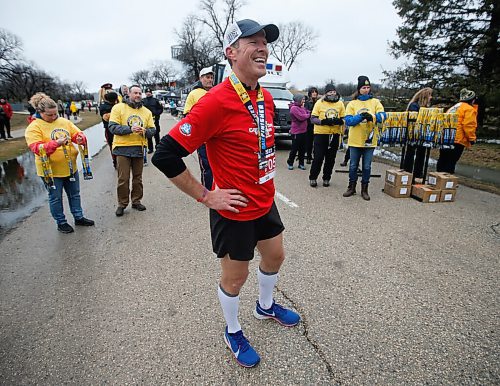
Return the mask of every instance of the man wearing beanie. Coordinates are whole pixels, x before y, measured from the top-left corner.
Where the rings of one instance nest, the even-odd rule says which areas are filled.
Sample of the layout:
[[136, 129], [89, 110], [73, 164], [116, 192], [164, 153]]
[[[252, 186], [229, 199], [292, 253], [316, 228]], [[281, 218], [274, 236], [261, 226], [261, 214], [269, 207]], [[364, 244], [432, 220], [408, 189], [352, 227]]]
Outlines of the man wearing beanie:
[[296, 94], [293, 98], [293, 102], [290, 107], [291, 126], [290, 133], [292, 136], [292, 147], [287, 161], [288, 169], [292, 171], [295, 158], [298, 152], [298, 157], [299, 163], [298, 168], [302, 170], [306, 170], [304, 163], [308, 119], [310, 115], [309, 111], [304, 107], [305, 101], [305, 96], [301, 94]]
[[311, 187], [316, 187], [319, 174], [323, 165], [323, 174], [322, 176], [324, 188], [329, 186], [341, 135], [343, 131], [345, 108], [343, 103], [333, 84], [327, 84], [325, 87], [325, 95], [320, 99], [316, 103], [311, 114], [311, 121], [314, 125], [314, 143], [313, 148], [314, 156], [309, 177], [309, 182]]
[[358, 77], [357, 90], [354, 94], [351, 102], [347, 105], [345, 121], [347, 126], [350, 126], [349, 130], [348, 143], [351, 157], [349, 167], [349, 183], [347, 191], [342, 196], [349, 197], [356, 193], [356, 186], [358, 177], [357, 172], [360, 161], [362, 157], [362, 186], [361, 195], [364, 200], [371, 200], [368, 191], [368, 186], [371, 173], [371, 166], [374, 150], [377, 145], [378, 139], [378, 128], [375, 123], [383, 122], [386, 118], [383, 106], [378, 99], [372, 97], [370, 80], [363, 75]]
[[[252, 313], [258, 320], [271, 319], [282, 325], [290, 327], [298, 324], [301, 318], [297, 313], [276, 303], [273, 298], [273, 293], [284, 258], [283, 235], [284, 227], [274, 200], [275, 191], [274, 180], [276, 163], [273, 120], [274, 106], [271, 94], [259, 85], [258, 79], [266, 75], [266, 64], [269, 54], [268, 44], [278, 40], [279, 28], [273, 24], [261, 25], [253, 20], [245, 19], [231, 24], [224, 35], [223, 49], [233, 71], [228, 78], [205, 94], [193, 107], [188, 115], [175, 126], [161, 140], [152, 161], [178, 188], [204, 206], [210, 208], [210, 223], [213, 251], [220, 260], [221, 276], [217, 291], [226, 325], [223, 334], [224, 341], [238, 363], [244, 367], [255, 367], [261, 359], [244, 334], [239, 319], [240, 292], [249, 275], [249, 262], [253, 259], [255, 247], [261, 256], [257, 272], [259, 296]], [[216, 189], [209, 190], [196, 180], [182, 160], [205, 143]], [[266, 350], [273, 350], [273, 342], [266, 342]], [[212, 314], [203, 318], [213, 318]]]
[[440, 153], [436, 168], [438, 172], [444, 172], [454, 174], [456, 165], [460, 158], [465, 148], [469, 148], [476, 142], [477, 116], [477, 111], [473, 105], [476, 98], [475, 92], [464, 87], [460, 92], [460, 101], [447, 111], [449, 113], [454, 113], [458, 114], [458, 121], [454, 146], [454, 149], [440, 149]]

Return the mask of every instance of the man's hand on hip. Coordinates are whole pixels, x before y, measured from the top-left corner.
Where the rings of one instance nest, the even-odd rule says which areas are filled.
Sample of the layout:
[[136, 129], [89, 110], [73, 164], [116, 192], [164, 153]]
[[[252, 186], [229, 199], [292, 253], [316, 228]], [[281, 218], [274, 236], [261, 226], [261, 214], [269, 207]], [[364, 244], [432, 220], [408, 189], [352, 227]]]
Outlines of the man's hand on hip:
[[214, 190], [208, 192], [202, 202], [208, 207], [212, 209], [219, 210], [227, 210], [235, 213], [239, 213], [239, 210], [235, 207], [247, 207], [248, 199], [242, 195], [242, 192], [236, 189], [221, 189], [217, 188]]

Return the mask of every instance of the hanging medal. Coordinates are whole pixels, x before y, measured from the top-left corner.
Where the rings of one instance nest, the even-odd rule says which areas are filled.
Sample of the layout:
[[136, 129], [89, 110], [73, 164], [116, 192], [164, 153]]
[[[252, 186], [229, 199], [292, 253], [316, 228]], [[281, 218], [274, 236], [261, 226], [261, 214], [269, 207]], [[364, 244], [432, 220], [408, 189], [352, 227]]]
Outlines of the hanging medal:
[[258, 159], [258, 178], [257, 183], [262, 184], [274, 178], [276, 166], [275, 151], [275, 147], [273, 146], [268, 148], [266, 142], [267, 126], [265, 116], [265, 104], [262, 90], [259, 86], [257, 93], [257, 113], [256, 113], [249, 96], [245, 88], [235, 74], [231, 72], [229, 79], [232, 85], [257, 126], [258, 144], [257, 161]]

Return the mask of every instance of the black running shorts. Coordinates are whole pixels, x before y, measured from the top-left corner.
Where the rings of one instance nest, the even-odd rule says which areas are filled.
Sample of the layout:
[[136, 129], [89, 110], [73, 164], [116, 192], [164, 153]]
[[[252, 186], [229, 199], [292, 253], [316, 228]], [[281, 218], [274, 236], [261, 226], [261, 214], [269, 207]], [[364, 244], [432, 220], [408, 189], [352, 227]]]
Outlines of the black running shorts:
[[254, 256], [254, 250], [258, 241], [269, 239], [279, 235], [285, 229], [274, 201], [269, 212], [263, 216], [254, 220], [244, 221], [239, 221], [228, 219], [220, 215], [216, 210], [210, 209], [210, 222], [213, 250], [217, 257], [222, 258], [227, 255], [233, 260], [244, 261], [252, 260]]

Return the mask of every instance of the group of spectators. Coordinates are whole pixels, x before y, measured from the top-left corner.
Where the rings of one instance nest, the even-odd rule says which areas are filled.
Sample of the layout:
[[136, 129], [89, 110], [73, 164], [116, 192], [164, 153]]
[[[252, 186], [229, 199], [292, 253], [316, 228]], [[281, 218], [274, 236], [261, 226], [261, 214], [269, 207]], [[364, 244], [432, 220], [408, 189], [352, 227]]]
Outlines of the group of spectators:
[[[244, 334], [239, 318], [240, 292], [249, 275], [249, 264], [257, 248], [260, 258], [256, 274], [259, 292], [252, 314], [259, 320], [271, 319], [286, 327], [296, 326], [301, 320], [299, 313], [276, 302], [273, 293], [285, 255], [283, 240], [284, 226], [274, 200], [276, 163], [273, 118], [274, 106], [271, 94], [259, 85], [259, 79], [266, 75], [266, 62], [269, 56], [268, 44], [279, 39], [279, 28], [273, 24], [261, 25], [249, 18], [231, 24], [224, 35], [223, 50], [233, 72], [219, 86], [212, 88], [213, 74], [208, 69], [200, 74], [200, 86], [193, 91], [184, 117], [159, 141], [159, 127], [154, 126], [160, 113], [149, 89], [143, 101], [141, 87], [134, 85], [115, 92], [109, 83], [102, 86], [101, 114], [105, 124], [118, 176], [116, 216], [121, 216], [131, 200], [133, 209], [143, 211], [147, 209], [142, 203], [142, 173], [147, 149], [152, 152], [148, 139], [156, 138], [156, 150], [151, 161], [173, 184], [199, 204], [208, 208], [213, 252], [220, 261], [221, 275], [216, 290], [225, 322], [222, 338], [239, 365], [254, 368], [260, 361], [260, 356]], [[324, 97], [318, 99], [317, 90], [310, 91], [309, 109], [305, 108], [305, 97], [296, 95], [292, 108], [294, 152], [299, 155], [299, 168], [305, 169], [305, 162], [311, 162], [309, 185], [315, 188], [322, 167], [323, 186], [329, 186], [334, 163], [344, 126], [349, 127], [348, 144], [350, 150], [349, 187], [343, 196], [348, 197], [355, 194], [358, 164], [362, 158], [362, 197], [369, 201], [368, 188], [373, 152], [378, 140], [377, 122], [385, 120], [383, 105], [371, 93], [371, 85], [367, 76], [360, 76], [353, 99], [345, 108], [333, 84], [326, 85]], [[30, 102], [36, 110], [36, 118], [26, 130], [26, 141], [36, 156], [38, 174], [46, 182], [44, 151], [51, 159], [55, 189], [47, 184], [51, 212], [62, 233], [74, 232], [62, 213], [62, 189], [67, 192], [76, 226], [93, 226], [94, 222], [85, 218], [80, 204], [78, 174], [70, 165], [76, 161], [76, 150], [70, 143], [86, 145], [85, 135], [69, 120], [58, 116], [58, 104], [45, 94], [36, 94]], [[188, 169], [182, 158], [203, 147], [211, 170], [211, 180], [200, 183]], [[288, 160], [288, 166], [293, 169], [295, 153]], [[272, 342], [265, 342], [267, 350], [273, 350]], [[469, 111], [469, 107], [460, 105], [457, 110]], [[309, 124], [314, 132], [307, 134]], [[130, 192], [130, 174], [132, 174], [132, 188]]]
[[[356, 90], [350, 102], [345, 107], [333, 84], [327, 84], [324, 89], [324, 95], [318, 99], [318, 88], [309, 88], [308, 99], [302, 94], [296, 94], [290, 106], [292, 146], [287, 161], [288, 169], [293, 170], [295, 159], [298, 158], [298, 168], [305, 170], [304, 160], [311, 165], [309, 176], [310, 187], [318, 187], [317, 179], [322, 169], [322, 181], [324, 187], [329, 187], [337, 152], [342, 143], [343, 135], [347, 136], [347, 145], [346, 156], [341, 166], [346, 166], [349, 161], [349, 185], [343, 197], [350, 197], [356, 193], [359, 164], [362, 160], [361, 175], [361, 195], [364, 200], [371, 200], [368, 192], [373, 154], [377, 145], [379, 133], [377, 123], [381, 123], [387, 118], [380, 100], [373, 97], [369, 77], [359, 75]], [[447, 111], [458, 114], [458, 123], [454, 147], [449, 149], [440, 149], [440, 155], [437, 164], [437, 171], [453, 174], [464, 149], [474, 145], [476, 138], [477, 116], [476, 93], [465, 88], [460, 91], [459, 102]], [[426, 148], [408, 143], [404, 161], [404, 169], [420, 180], [423, 176]], [[431, 107], [433, 89], [427, 87], [418, 91], [411, 99], [407, 107], [408, 111], [418, 111], [423, 107]]]
[[309, 175], [309, 185], [315, 189], [318, 185], [317, 180], [322, 170], [322, 186], [329, 187], [337, 153], [346, 127], [348, 127], [348, 144], [350, 151], [349, 182], [347, 190], [342, 196], [349, 197], [355, 194], [358, 177], [358, 166], [362, 159], [361, 197], [369, 201], [368, 186], [370, 179], [373, 153], [378, 141], [378, 130], [376, 124], [385, 120], [386, 116], [384, 109], [380, 101], [372, 96], [370, 79], [365, 76], [359, 76], [356, 90], [351, 101], [345, 106], [333, 84], [326, 84], [323, 97], [319, 98], [317, 88], [311, 88], [308, 93], [309, 99], [306, 106], [305, 96], [301, 94], [294, 95], [294, 101], [290, 108], [291, 122], [292, 147], [287, 161], [288, 169], [293, 170], [294, 159], [298, 153], [299, 169], [305, 170], [304, 160], [311, 164]]

